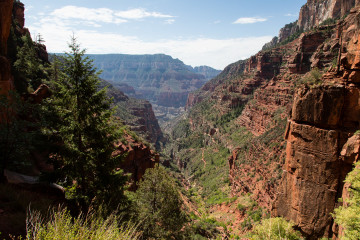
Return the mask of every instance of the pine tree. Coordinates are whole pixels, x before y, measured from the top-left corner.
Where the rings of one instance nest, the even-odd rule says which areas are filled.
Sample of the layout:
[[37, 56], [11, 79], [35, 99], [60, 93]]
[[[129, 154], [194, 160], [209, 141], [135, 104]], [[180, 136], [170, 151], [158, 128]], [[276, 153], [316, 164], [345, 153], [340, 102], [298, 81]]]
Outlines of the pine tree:
[[20, 92], [27, 92], [27, 88], [30, 84], [31, 90], [36, 90], [40, 85], [42, 83], [48, 78], [46, 68], [42, 62], [39, 58], [36, 51], [34, 42], [32, 40], [29, 33], [21, 38], [22, 43], [22, 47], [18, 47], [17, 52], [17, 59], [14, 64], [16, 80], [16, 84], [17, 88]]
[[140, 182], [139, 187], [135, 194], [136, 206], [135, 208], [138, 214], [144, 233], [143, 233], [145, 237], [160, 239], [178, 239], [181, 234], [181, 230], [186, 220], [185, 214], [182, 210], [182, 206], [183, 202], [177, 189], [174, 182], [164, 168], [158, 166], [158, 167], [147, 169], [143, 177], [143, 181]]
[[81, 206], [86, 208], [91, 204], [98, 206], [101, 204], [109, 205], [114, 207], [124, 199], [123, 190], [126, 179], [120, 170], [116, 170], [116, 167], [119, 163], [121, 157], [114, 157], [113, 153], [115, 149], [114, 144], [120, 137], [117, 127], [112, 121], [112, 115], [113, 111], [110, 108], [110, 101], [106, 96], [106, 89], [98, 90], [99, 83], [98, 74], [90, 59], [84, 56], [86, 50], [81, 50], [79, 45], [73, 36], [69, 45], [70, 52], [61, 57], [60, 61], [55, 63], [59, 65], [59, 70], [55, 65], [54, 70], [54, 96], [49, 103], [54, 109], [54, 126], [49, 130], [54, 136], [59, 136], [62, 147], [57, 155], [58, 163], [61, 166], [60, 171], [63, 177], [63, 184], [66, 188], [68, 197], [75, 199]]

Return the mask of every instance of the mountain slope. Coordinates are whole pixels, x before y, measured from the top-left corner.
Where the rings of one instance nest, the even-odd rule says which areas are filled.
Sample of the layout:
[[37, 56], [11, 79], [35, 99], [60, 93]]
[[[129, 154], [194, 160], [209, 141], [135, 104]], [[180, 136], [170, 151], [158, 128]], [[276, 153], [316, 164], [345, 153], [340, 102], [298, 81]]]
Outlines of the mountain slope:
[[[180, 107], [185, 105], [187, 94], [199, 88], [208, 80], [204, 75], [212, 76], [216, 74], [216, 70], [210, 71], [210, 68], [191, 69], [179, 60], [163, 54], [147, 55], [106, 54], [108, 55], [87, 55], [94, 60], [95, 66], [103, 71], [101, 77], [110, 81], [116, 85], [118, 83], [125, 83], [135, 88], [136, 92], [146, 99], [158, 105], [169, 107]], [[201, 74], [197, 73], [196, 71], [203, 73]]]
[[[351, 163], [340, 163], [340, 150], [347, 140], [359, 127], [359, 86], [357, 78], [358, 25], [355, 20], [360, 11], [356, 8], [350, 11], [355, 1], [310, 1], [302, 8], [319, 11], [322, 21], [289, 24], [287, 36], [283, 32], [282, 41], [269, 44], [265, 49], [249, 59], [229, 65], [222, 73], [207, 83], [199, 90], [190, 94], [187, 103], [188, 115], [175, 126], [172, 132], [173, 143], [171, 156], [181, 169], [185, 177], [212, 208], [213, 216], [220, 220], [226, 215], [221, 209], [232, 209], [233, 228], [243, 231], [249, 229], [256, 222], [270, 213], [292, 220], [307, 238], [331, 237], [333, 233], [330, 214], [342, 193], [342, 180], [351, 167]], [[331, 2], [340, 8], [325, 8]], [[328, 16], [336, 18], [344, 16], [344, 18], [325, 21]], [[304, 16], [306, 10], [301, 10], [300, 21]], [[298, 30], [292, 31], [292, 26], [297, 26]], [[287, 142], [284, 140], [285, 129]], [[287, 118], [291, 119], [289, 124]]]
[[126, 125], [130, 126], [131, 130], [144, 137], [146, 140], [155, 145], [158, 150], [165, 140], [164, 137], [154, 113], [152, 109], [152, 105], [148, 101], [134, 98], [126, 96], [123, 92], [116, 88], [108, 82], [104, 80], [102, 80], [100, 88], [107, 87], [107, 93], [109, 97], [113, 98], [113, 103], [116, 108], [115, 116], [118, 116]]

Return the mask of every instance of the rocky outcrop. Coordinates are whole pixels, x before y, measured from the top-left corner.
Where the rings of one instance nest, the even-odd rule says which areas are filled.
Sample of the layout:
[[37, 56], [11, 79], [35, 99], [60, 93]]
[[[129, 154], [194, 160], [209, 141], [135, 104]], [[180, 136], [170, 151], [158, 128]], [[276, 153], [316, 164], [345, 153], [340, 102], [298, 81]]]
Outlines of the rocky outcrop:
[[129, 106], [131, 113], [138, 118], [135, 123], [128, 122], [129, 125], [132, 126], [132, 130], [136, 131], [137, 132], [142, 132], [146, 133], [147, 137], [147, 140], [156, 145], [157, 148], [158, 146], [164, 142], [164, 139], [162, 131], [157, 120], [153, 111], [151, 103], [147, 101], [143, 101], [143, 103], [141, 107], [131, 106]]
[[4, 0], [0, 2], [0, 55], [7, 55], [7, 41], [9, 36], [12, 20], [11, 15], [12, 17], [13, 0]]
[[118, 166], [122, 169], [127, 173], [131, 173], [131, 185], [129, 189], [133, 191], [137, 189], [137, 182], [140, 181], [146, 170], [146, 169], [154, 167], [156, 163], [159, 163], [159, 155], [157, 154], [147, 146], [142, 143], [135, 140], [130, 135], [125, 133], [125, 141], [121, 142], [117, 145], [117, 151], [114, 152], [114, 155], [123, 155], [124, 158]]
[[11, 88], [13, 90], [13, 78], [11, 74], [11, 66], [9, 61], [7, 58], [7, 41], [10, 33], [10, 29], [12, 21], [11, 15], [12, 17], [13, 0], [0, 1], [0, 94], [7, 94]]
[[301, 8], [297, 25], [298, 25], [300, 29], [304, 30], [308, 30], [320, 24], [324, 21], [330, 18], [333, 19], [338, 19], [344, 16], [349, 13], [350, 9], [355, 6], [355, 0], [308, 0], [306, 4]]
[[287, 144], [286, 151], [286, 161], [284, 169], [286, 173], [283, 179], [283, 185], [275, 203], [276, 214], [290, 219], [296, 223], [303, 233], [311, 239], [316, 239], [323, 236], [331, 237], [332, 218], [330, 214], [333, 210], [341, 193], [342, 183], [347, 173], [351, 170], [352, 164], [339, 161], [340, 152], [347, 139], [356, 129], [348, 128], [349, 124], [346, 120], [356, 115], [360, 122], [360, 113], [358, 109], [348, 109], [348, 104], [353, 98], [351, 92], [356, 91], [359, 95], [359, 88], [340, 86], [323, 86], [312, 89], [302, 89], [296, 94], [292, 110], [291, 119], [288, 124], [286, 135]]
[[52, 94], [50, 88], [45, 84], [41, 84], [35, 92], [27, 95], [27, 96], [24, 97], [32, 103], [40, 104], [43, 100], [51, 96]]
[[278, 37], [279, 36], [278, 42], [282, 42], [289, 38], [290, 36], [294, 34], [300, 30], [298, 25], [297, 24], [298, 21], [296, 21], [285, 25], [284, 27], [280, 29], [279, 33]]
[[113, 98], [113, 104], [117, 107], [116, 110], [115, 115], [121, 119], [121, 121], [130, 126], [132, 131], [135, 131], [139, 135], [143, 137], [148, 141], [153, 144], [158, 148], [164, 140], [163, 134], [161, 130], [157, 119], [152, 108], [152, 105], [148, 101], [134, 98], [128, 96], [105, 80], [101, 80], [100, 86], [98, 87], [102, 88], [106, 87], [108, 96]]
[[274, 48], [279, 43], [279, 39], [276, 35], [271, 41], [267, 43], [262, 47], [262, 51], [266, 51], [266, 50]]
[[185, 109], [189, 109], [196, 104], [200, 102], [211, 94], [213, 93], [213, 91], [227, 79], [231, 79], [240, 75], [243, 73], [246, 66], [246, 60], [240, 60], [240, 61], [233, 63], [228, 66], [218, 75], [214, 78], [204, 84], [198, 91], [189, 93], [186, 103]]
[[311, 68], [311, 62], [310, 60], [314, 53], [319, 47], [322, 43], [323, 44], [325, 39], [329, 38], [329, 33], [321, 31], [316, 31], [318, 32], [312, 32], [304, 33], [300, 36], [299, 40], [299, 44], [296, 50], [297, 53], [290, 59], [288, 65], [291, 74], [292, 73], [304, 73], [308, 72]]
[[308, 239], [316, 239], [322, 237], [332, 237], [336, 232], [337, 227], [332, 227], [333, 221], [331, 214], [337, 205], [338, 198], [343, 195], [343, 182], [347, 174], [352, 168], [352, 164], [357, 155], [356, 151], [357, 145], [356, 137], [350, 138], [360, 127], [360, 87], [356, 83], [360, 81], [357, 71], [357, 67], [360, 63], [360, 54], [358, 41], [360, 32], [357, 20], [360, 9], [355, 7], [341, 25], [342, 32], [338, 35], [344, 40], [340, 57], [341, 61], [338, 71], [329, 72], [323, 76], [323, 84], [319, 86], [307, 87], [300, 89], [296, 92], [285, 137], [287, 141], [286, 154], [286, 160], [284, 168], [285, 173], [274, 206], [274, 213], [293, 221]]

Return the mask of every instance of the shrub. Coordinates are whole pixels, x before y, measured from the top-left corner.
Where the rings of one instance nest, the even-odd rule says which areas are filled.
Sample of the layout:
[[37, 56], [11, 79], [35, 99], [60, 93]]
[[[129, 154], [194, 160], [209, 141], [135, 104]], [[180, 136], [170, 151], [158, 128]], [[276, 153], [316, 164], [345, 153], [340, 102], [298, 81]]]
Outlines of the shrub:
[[251, 233], [251, 239], [258, 240], [263, 240], [267, 239], [276, 240], [285, 240], [283, 239], [292, 240], [301, 239], [301, 236], [299, 232], [294, 230], [293, 228], [293, 224], [288, 222], [285, 219], [277, 217], [279, 218], [272, 218], [264, 220], [263, 220], [261, 224], [256, 225]]
[[335, 216], [335, 222], [344, 228], [344, 235], [342, 239], [348, 240], [353, 239], [360, 239], [360, 180], [360, 162], [356, 162], [354, 170], [350, 172], [346, 178], [345, 182], [350, 183], [351, 187], [349, 188], [350, 196], [346, 201], [347, 205], [345, 206], [341, 206], [335, 210], [334, 218]]
[[62, 239], [73, 240], [77, 239], [100, 240], [122, 239], [123, 240], [135, 240], [140, 238], [140, 234], [136, 232], [136, 226], [127, 224], [123, 225], [119, 225], [119, 218], [114, 214], [110, 215], [107, 219], [103, 219], [95, 213], [90, 213], [86, 215], [80, 214], [77, 218], [73, 218], [66, 209], [60, 209], [56, 211], [54, 210], [50, 212], [51, 218], [45, 222], [38, 212], [30, 212], [27, 221], [27, 234], [26, 238], [29, 240], [40, 240], [44, 239], [48, 240], [55, 239]]
[[135, 194], [135, 209], [141, 222], [140, 228], [142, 228], [144, 236], [148, 238], [163, 239], [161, 238], [169, 239], [178, 237], [182, 234], [181, 230], [186, 221], [186, 216], [182, 209], [183, 202], [178, 190], [173, 180], [163, 167], [157, 166], [156, 167], [147, 169], [143, 177], [143, 180], [139, 183], [139, 187]]

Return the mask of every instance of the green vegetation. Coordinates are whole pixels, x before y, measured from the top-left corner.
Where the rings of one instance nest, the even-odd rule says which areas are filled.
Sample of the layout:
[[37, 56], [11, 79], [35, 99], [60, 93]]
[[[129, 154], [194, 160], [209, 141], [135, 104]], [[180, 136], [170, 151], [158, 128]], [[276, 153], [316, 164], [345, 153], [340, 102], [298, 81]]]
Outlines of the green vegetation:
[[344, 235], [341, 239], [349, 240], [356, 239], [360, 239], [360, 217], [359, 219], [360, 213], [360, 163], [358, 162], [354, 164], [354, 168], [347, 176], [345, 182], [351, 184], [349, 190], [351, 196], [347, 199], [343, 199], [346, 204], [335, 209], [335, 214], [333, 215], [337, 224], [344, 228]]
[[145, 238], [164, 239], [171, 239], [175, 237], [176, 239], [183, 234], [181, 231], [186, 221], [186, 217], [182, 209], [182, 204], [183, 202], [179, 194], [179, 191], [175, 185], [174, 181], [169, 177], [169, 173], [162, 167], [158, 167], [147, 169], [142, 181], [139, 183], [139, 187], [135, 194], [135, 206], [134, 208], [140, 221], [140, 227], [142, 230]]
[[307, 85], [311, 87], [313, 87], [321, 84], [322, 83], [321, 78], [323, 73], [317, 68], [314, 68], [309, 72], [304, 75], [299, 81], [296, 85], [303, 84]]
[[281, 218], [269, 218], [271, 219], [267, 219], [263, 220], [261, 224], [256, 225], [250, 235], [250, 238], [254, 240], [269, 240], [267, 239], [276, 240], [281, 240], [285, 239], [290, 240], [296, 240], [301, 239], [301, 234], [293, 229], [293, 224], [286, 221], [285, 219]]
[[332, 18], [327, 18], [327, 19], [323, 21], [320, 25], [320, 26], [331, 25], [335, 24], [337, 20]]
[[[55, 70], [53, 85], [54, 92], [53, 96], [47, 103], [50, 111], [54, 117], [46, 130], [50, 136], [57, 136], [59, 141], [63, 143], [56, 153], [57, 157], [53, 160], [58, 167], [59, 180], [66, 189], [67, 197], [75, 200], [85, 211], [92, 203], [94, 206], [107, 205], [107, 210], [116, 208], [125, 199], [123, 192], [126, 179], [122, 172], [115, 170], [122, 156], [112, 156], [115, 149], [114, 144], [121, 136], [117, 126], [112, 119], [113, 112], [110, 108], [110, 101], [107, 99], [105, 89], [98, 91], [99, 82], [98, 75], [90, 60], [84, 56], [85, 51], [81, 50], [74, 37], [69, 45], [70, 53], [66, 53], [54, 66]], [[56, 64], [60, 65], [58, 73], [56, 70]]]
[[28, 82], [31, 90], [36, 90], [40, 85], [42, 83], [48, 79], [46, 68], [47, 64], [44, 64], [38, 57], [36, 50], [36, 46], [29, 35], [26, 35], [21, 38], [22, 42], [22, 47], [18, 47], [17, 54], [17, 59], [14, 63], [14, 67], [17, 75], [17, 79], [21, 79], [19, 82], [23, 83], [22, 89], [26, 87]]
[[223, 115], [221, 115], [219, 119], [217, 119], [214, 125], [215, 127], [218, 126], [222, 126], [226, 123], [228, 123], [238, 117], [242, 112], [244, 108], [244, 106], [245, 105], [241, 104], [237, 106], [236, 107], [231, 109], [231, 111]]
[[125, 240], [133, 240], [140, 239], [140, 235], [137, 230], [136, 226], [131, 224], [125, 225], [119, 225], [119, 218], [115, 213], [104, 219], [98, 216], [98, 213], [94, 212], [90, 212], [86, 214], [81, 214], [74, 219], [66, 209], [58, 209], [49, 212], [50, 220], [44, 220], [39, 212], [30, 212], [27, 221], [27, 234], [26, 238], [29, 240], [66, 239], [71, 240], [85, 239], [92, 240], [116, 240], [120, 239]]

